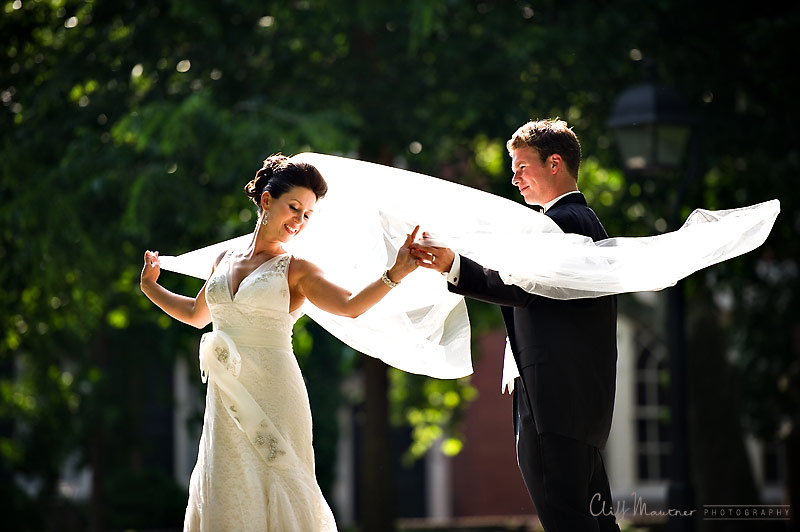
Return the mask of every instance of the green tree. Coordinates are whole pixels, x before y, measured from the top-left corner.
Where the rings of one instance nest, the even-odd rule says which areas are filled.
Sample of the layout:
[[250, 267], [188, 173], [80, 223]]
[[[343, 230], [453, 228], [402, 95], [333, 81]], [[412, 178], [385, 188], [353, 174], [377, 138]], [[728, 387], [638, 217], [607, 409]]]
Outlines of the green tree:
[[[704, 154], [701, 176], [684, 207], [728, 208], [779, 197], [784, 211], [764, 248], [691, 277], [689, 300], [719, 293], [730, 303], [715, 311], [730, 349], [728, 377], [740, 386], [746, 427], [770, 439], [782, 427], [791, 464], [795, 464], [800, 407], [796, 384], [798, 372], [797, 192], [792, 183], [800, 162], [791, 131], [798, 104], [783, 76], [792, 63], [799, 8], [761, 6], [757, 12], [735, 4], [621, 0], [606, 4], [436, 0], [380, 3], [309, 0], [278, 2], [7, 0], [2, 4], [0, 71], [0, 199], [0, 318], [3, 332], [0, 341], [0, 477], [22, 529], [46, 527], [45, 516], [81, 521], [81, 510], [65, 506], [56, 483], [65, 462], [89, 463], [95, 484], [88, 518], [93, 529], [103, 529], [103, 509], [118, 508], [119, 485], [148, 478], [154, 442], [144, 435], [146, 382], [178, 356], [195, 356], [197, 332], [164, 319], [138, 294], [137, 277], [143, 248], [155, 248], [175, 253], [246, 232], [255, 220], [240, 188], [264, 156], [277, 151], [343, 153], [444, 177], [513, 198], [503, 141], [527, 118], [559, 116], [569, 121], [583, 141], [582, 189], [613, 235], [642, 235], [664, 226], [679, 175], [663, 181], [632, 181], [620, 173], [606, 122], [614, 97], [642, 76], [638, 58], [655, 58], [659, 80], [684, 94], [695, 116]], [[415, 425], [412, 452], [421, 453], [439, 433], [455, 436], [459, 410], [472, 394], [466, 382], [429, 381], [395, 373], [365, 358], [378, 384], [368, 404], [379, 406], [378, 396], [391, 398], [376, 414]], [[488, 307], [470, 306], [475, 328], [498, 325], [497, 313]], [[164, 276], [169, 287], [187, 294], [200, 289], [195, 280]], [[313, 342], [300, 341], [299, 356], [311, 345], [335, 352], [309, 324]], [[348, 372], [351, 356], [338, 352], [323, 360]], [[797, 465], [790, 469], [792, 503], [797, 506]], [[169, 381], [157, 378], [152, 393], [168, 395]], [[9, 480], [25, 478], [33, 499]], [[317, 350], [304, 368], [312, 372]], [[367, 493], [380, 501], [380, 488]]]

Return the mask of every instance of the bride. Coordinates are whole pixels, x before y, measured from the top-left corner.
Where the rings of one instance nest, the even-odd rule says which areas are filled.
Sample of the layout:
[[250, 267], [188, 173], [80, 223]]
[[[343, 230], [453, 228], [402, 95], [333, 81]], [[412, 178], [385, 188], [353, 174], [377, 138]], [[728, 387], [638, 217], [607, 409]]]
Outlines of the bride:
[[201, 372], [208, 383], [203, 427], [197, 462], [191, 476], [184, 531], [243, 530], [336, 530], [336, 523], [315, 479], [312, 439], [312, 421], [307, 391], [291, 345], [292, 328], [306, 300], [319, 309], [338, 316], [355, 318], [376, 304], [418, 266], [408, 250], [418, 231], [416, 227], [398, 250], [394, 265], [355, 295], [327, 279], [322, 270], [312, 262], [286, 252], [286, 244], [307, 227], [317, 202], [328, 191], [326, 182], [314, 165], [277, 155], [268, 157], [244, 191], [258, 207], [258, 223], [246, 247], [226, 249], [216, 258], [211, 275], [195, 298], [174, 294], [158, 284], [161, 266], [158, 252], [145, 251], [140, 285], [143, 293], [171, 317], [201, 329], [212, 321], [215, 330], [202, 336], [200, 351]]

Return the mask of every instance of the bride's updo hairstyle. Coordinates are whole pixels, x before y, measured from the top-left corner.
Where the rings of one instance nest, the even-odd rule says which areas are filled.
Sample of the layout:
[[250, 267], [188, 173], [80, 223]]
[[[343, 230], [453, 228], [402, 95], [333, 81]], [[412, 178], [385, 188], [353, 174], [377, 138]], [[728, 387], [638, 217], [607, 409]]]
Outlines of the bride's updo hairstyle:
[[312, 165], [307, 163], [290, 161], [289, 157], [279, 154], [275, 154], [264, 160], [262, 168], [257, 171], [254, 178], [244, 186], [244, 191], [261, 212], [261, 197], [264, 191], [268, 191], [273, 198], [278, 198], [294, 187], [302, 187], [310, 189], [315, 195], [317, 200], [321, 199], [326, 194], [328, 187], [320, 172]]

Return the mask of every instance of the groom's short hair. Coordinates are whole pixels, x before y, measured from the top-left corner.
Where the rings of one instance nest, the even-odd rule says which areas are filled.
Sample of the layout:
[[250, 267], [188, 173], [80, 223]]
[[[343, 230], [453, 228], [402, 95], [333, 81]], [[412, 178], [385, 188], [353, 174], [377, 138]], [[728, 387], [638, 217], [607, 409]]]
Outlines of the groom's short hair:
[[518, 148], [526, 146], [534, 148], [539, 154], [542, 163], [552, 154], [559, 154], [565, 163], [568, 173], [577, 180], [581, 157], [581, 147], [577, 135], [568, 127], [566, 122], [557, 118], [544, 120], [530, 121], [520, 127], [507, 142], [506, 146], [509, 153]]

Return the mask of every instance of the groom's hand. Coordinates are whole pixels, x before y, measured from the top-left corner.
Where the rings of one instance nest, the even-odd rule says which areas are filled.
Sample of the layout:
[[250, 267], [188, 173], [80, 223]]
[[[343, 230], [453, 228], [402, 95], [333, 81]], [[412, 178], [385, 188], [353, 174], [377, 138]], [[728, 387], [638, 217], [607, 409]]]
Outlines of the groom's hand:
[[455, 256], [454, 252], [437, 241], [435, 241], [429, 233], [424, 232], [422, 240], [411, 245], [411, 255], [417, 259], [417, 265], [434, 270], [446, 275], [452, 267]]

